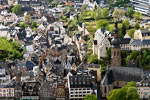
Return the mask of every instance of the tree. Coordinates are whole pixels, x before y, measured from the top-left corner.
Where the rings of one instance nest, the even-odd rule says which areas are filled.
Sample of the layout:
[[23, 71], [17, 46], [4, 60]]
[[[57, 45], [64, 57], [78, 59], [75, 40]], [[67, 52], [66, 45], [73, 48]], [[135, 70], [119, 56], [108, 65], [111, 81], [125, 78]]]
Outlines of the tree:
[[16, 14], [17, 15], [21, 14], [21, 12], [22, 8], [20, 4], [15, 5], [12, 9], [12, 12]]
[[128, 19], [125, 19], [123, 22], [124, 25], [126, 29], [128, 29], [130, 24]]
[[109, 30], [112, 34], [113, 32], [113, 31], [115, 27], [115, 26], [116, 25], [112, 24], [110, 25], [109, 25], [108, 29], [106, 30]]
[[123, 24], [119, 23], [118, 26], [119, 31], [118, 31], [120, 39], [121, 38], [125, 37], [124, 36], [122, 28], [123, 28]]
[[142, 19], [142, 14], [140, 12], [136, 11], [135, 13], [134, 11], [133, 17], [135, 21], [138, 21]]
[[36, 28], [38, 26], [36, 22], [32, 22], [31, 27], [32, 28]]
[[88, 64], [95, 63], [93, 64], [98, 64], [98, 56], [96, 55], [90, 55], [92, 56], [88, 56], [87, 61]]
[[109, 2], [110, 7], [113, 7], [113, 5], [115, 1], [116, 0], [107, 0], [108, 4]]
[[85, 96], [85, 100], [98, 100], [96, 96], [94, 95], [89, 94]]
[[22, 48], [20, 43], [18, 42], [14, 42], [11, 40], [6, 40], [6, 38], [0, 38], [0, 50], [4, 52], [0, 54], [0, 61], [11, 60], [17, 59], [21, 58], [24, 52]]
[[19, 27], [24, 28], [25, 27], [25, 23], [24, 22], [20, 22]]
[[135, 30], [136, 29], [139, 29], [140, 27], [139, 23], [137, 21], [134, 25]]
[[101, 12], [100, 8], [96, 8], [98, 9], [94, 12], [94, 18], [95, 20], [99, 20], [101, 17]]
[[108, 21], [104, 20], [100, 20], [99, 22], [98, 20], [97, 27], [96, 25], [97, 29], [98, 29], [102, 27], [105, 28], [108, 26]]
[[139, 100], [139, 95], [137, 91], [137, 87], [136, 89], [135, 85], [132, 85], [136, 83], [134, 82], [129, 82], [126, 86], [119, 89], [115, 89], [109, 92], [108, 97], [107, 95], [108, 100]]
[[132, 29], [128, 30], [128, 33], [127, 34], [131, 37], [133, 38], [135, 30], [136, 29]]
[[28, 14], [24, 16], [24, 20], [25, 24], [30, 24], [32, 22], [32, 18], [30, 14]]
[[103, 18], [107, 18], [109, 16], [109, 12], [107, 8], [104, 8], [102, 11], [101, 15]]
[[125, 11], [120, 9], [115, 9], [113, 13], [112, 14], [113, 19], [114, 17], [114, 21], [120, 21], [123, 16], [125, 15]]
[[126, 15], [131, 18], [133, 16], [134, 12], [134, 11], [133, 7], [129, 7], [131, 8], [128, 8]]
[[122, 27], [122, 34], [125, 35], [126, 34], [126, 30], [129, 28], [130, 24], [128, 20], [129, 19], [125, 19], [123, 22]]

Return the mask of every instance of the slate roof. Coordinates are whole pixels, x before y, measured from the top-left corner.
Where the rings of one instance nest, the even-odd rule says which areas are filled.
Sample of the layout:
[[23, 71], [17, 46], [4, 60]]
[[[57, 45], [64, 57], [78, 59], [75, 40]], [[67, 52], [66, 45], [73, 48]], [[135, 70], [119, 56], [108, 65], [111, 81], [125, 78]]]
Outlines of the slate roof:
[[110, 67], [107, 71], [101, 83], [101, 85], [109, 85], [113, 83], [115, 81], [125, 81], [130, 82], [128, 81], [133, 81], [137, 82], [142, 80], [143, 76], [143, 70], [139, 68], [124, 67]]
[[80, 88], [89, 87], [89, 88], [92, 87], [92, 81], [93, 83], [92, 78], [91, 76], [86, 76], [88, 75], [84, 76], [86, 75], [77, 75], [75, 76], [69, 76], [70, 87], [73, 88], [78, 88], [82, 87]]
[[150, 87], [150, 71], [149, 70], [145, 70], [147, 71], [144, 71], [144, 77], [142, 81], [136, 83], [136, 86], [139, 87]]
[[37, 65], [31, 61], [27, 61], [26, 64], [27, 69], [29, 70], [33, 70], [33, 67]]
[[[120, 44], [129, 44], [131, 40], [131, 38], [120, 38]], [[111, 42], [112, 38], [108, 38], [109, 42], [111, 43]], [[111, 44], [111, 45], [112, 45], [113, 44]]]
[[146, 29], [142, 30], [141, 29], [142, 36], [148, 35], [149, 37], [150, 35], [150, 31]]
[[150, 45], [150, 39], [145, 40], [135, 39], [131, 44], [131, 45], [136, 46], [149, 45]]

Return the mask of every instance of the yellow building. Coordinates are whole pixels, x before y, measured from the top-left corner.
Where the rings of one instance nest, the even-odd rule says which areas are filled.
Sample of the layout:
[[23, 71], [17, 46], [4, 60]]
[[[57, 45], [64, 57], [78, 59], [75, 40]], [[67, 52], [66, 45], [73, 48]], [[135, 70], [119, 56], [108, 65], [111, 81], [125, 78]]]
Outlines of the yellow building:
[[143, 30], [136, 30], [134, 34], [134, 39], [142, 39], [140, 40], [150, 39], [150, 31], [145, 29]]

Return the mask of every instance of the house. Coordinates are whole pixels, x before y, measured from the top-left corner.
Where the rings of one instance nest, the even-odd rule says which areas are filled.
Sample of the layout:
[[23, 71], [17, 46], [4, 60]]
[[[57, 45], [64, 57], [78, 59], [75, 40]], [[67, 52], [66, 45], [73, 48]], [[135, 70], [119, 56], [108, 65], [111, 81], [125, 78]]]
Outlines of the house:
[[8, 0], [0, 0], [0, 5], [8, 5]]
[[150, 39], [140, 40], [142, 39], [137, 39], [133, 40], [133, 42], [131, 44], [131, 50], [135, 50], [140, 51], [142, 49], [149, 49], [150, 47]]
[[136, 30], [134, 34], [134, 39], [142, 39], [140, 40], [150, 39], [150, 31], [146, 29], [142, 29], [144, 30]]
[[69, 99], [72, 100], [77, 99], [84, 100], [85, 96], [88, 94], [92, 94], [97, 96], [97, 90], [96, 81], [96, 77], [89, 74], [88, 73], [87, 71], [80, 71], [77, 73], [78, 74], [74, 76], [70, 75], [68, 77], [68, 81], [69, 95]]
[[66, 94], [65, 85], [65, 81], [62, 79], [58, 78], [57, 80], [57, 84], [56, 95], [56, 100], [66, 100]]
[[81, 63], [78, 67], [78, 69], [82, 69], [81, 70], [85, 69], [91, 71], [96, 71], [97, 81], [98, 82], [100, 82], [102, 79], [102, 75], [101, 70], [102, 72], [101, 67], [102, 66], [95, 64], [87, 64]]
[[21, 7], [30, 6], [30, 4], [31, 0], [18, 0], [18, 4], [21, 4], [23, 6]]
[[22, 83], [20, 82], [15, 82], [14, 88], [14, 92], [15, 100], [17, 99], [21, 99], [22, 93]]
[[[134, 40], [135, 39], [127, 38], [120, 38], [120, 46], [121, 50], [131, 50], [131, 45]], [[112, 38], [108, 38], [108, 39], [110, 43], [111, 46], [112, 44], [111, 42]]]
[[33, 73], [34, 72], [30, 72], [26, 71], [28, 72], [22, 72], [21, 75], [21, 80], [22, 82], [32, 80], [34, 76]]
[[33, 14], [32, 17], [32, 21], [37, 22], [39, 22], [40, 21], [42, 16], [38, 14]]
[[56, 98], [56, 93], [57, 83], [53, 81], [47, 81], [43, 82], [40, 88], [40, 93], [39, 91], [40, 96], [40, 100], [55, 100]]
[[149, 99], [150, 95], [150, 87], [149, 89], [150, 85], [150, 71], [144, 71], [144, 79], [141, 81], [136, 83], [138, 94], [139, 92], [140, 98], [141, 100], [148, 99]]
[[38, 82], [30, 81], [26, 82], [24, 82], [22, 88], [22, 96], [21, 100], [27, 100], [25, 99], [35, 100], [39, 100], [39, 90], [40, 86]]
[[6, 74], [6, 70], [4, 69], [0, 69], [0, 85], [8, 83], [11, 79], [11, 76]]
[[10, 39], [11, 37], [10, 33], [9, 32], [9, 27], [5, 26], [1, 24], [0, 27], [0, 37], [7, 37], [5, 38]]
[[141, 13], [145, 15], [149, 15], [150, 12], [149, 9], [150, 4], [149, 6], [150, 1], [149, 0], [147, 1], [142, 1], [141, 3], [141, 0], [131, 0], [132, 3], [135, 9], [135, 11], [139, 11]]
[[97, 58], [106, 57], [106, 52], [109, 47], [110, 49], [110, 43], [108, 39], [108, 37], [111, 37], [111, 33], [103, 28], [98, 29], [95, 33], [94, 41], [93, 48], [93, 54], [99, 55], [97, 56], [99, 57]]
[[6, 100], [7, 97], [7, 100], [15, 100], [14, 97], [14, 89], [13, 82], [12, 84], [4, 85], [0, 85], [0, 100]]
[[4, 25], [11, 23], [13, 23], [17, 21], [18, 20], [18, 16], [17, 18], [16, 14], [12, 13], [9, 13], [4, 15], [4, 20], [3, 21]]
[[85, 0], [66, 0], [69, 2], [73, 2], [74, 6], [74, 8], [81, 8], [82, 4], [83, 6], [83, 1]]

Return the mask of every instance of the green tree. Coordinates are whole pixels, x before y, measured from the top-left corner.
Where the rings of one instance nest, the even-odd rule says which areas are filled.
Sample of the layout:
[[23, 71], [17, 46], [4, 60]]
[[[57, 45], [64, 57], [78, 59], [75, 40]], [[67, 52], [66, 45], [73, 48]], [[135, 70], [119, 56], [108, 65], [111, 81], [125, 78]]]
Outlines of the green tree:
[[126, 30], [129, 29], [130, 25], [129, 21], [127, 20], [129, 19], [125, 19], [123, 22], [122, 27], [122, 34], [125, 35], [126, 34]]
[[96, 28], [98, 29], [102, 27], [105, 28], [108, 26], [108, 21], [106, 20], [101, 20], [99, 21], [98, 22]]
[[109, 30], [112, 34], [113, 32], [113, 31], [115, 27], [115, 26], [116, 25], [112, 24], [110, 25], [109, 25], [108, 29], [106, 30]]
[[37, 28], [37, 26], [38, 26], [36, 22], [32, 22], [31, 27], [32, 28]]
[[96, 8], [98, 9], [94, 12], [94, 18], [95, 20], [99, 20], [101, 17], [101, 12], [100, 8]]
[[113, 19], [114, 17], [114, 21], [120, 21], [123, 16], [125, 15], [125, 11], [120, 9], [115, 9], [113, 13], [112, 14]]
[[127, 85], [130, 84], [135, 84], [135, 82], [133, 83], [134, 82], [130, 83], [130, 81], [126, 86], [119, 89], [115, 89], [109, 92], [108, 97], [107, 95], [108, 100], [140, 100], [139, 95], [137, 91], [137, 88], [133, 85]]
[[127, 92], [126, 96], [126, 100], [139, 100], [139, 94], [137, 92], [137, 88], [135, 87], [129, 87], [126, 92]]
[[128, 19], [125, 19], [123, 22], [124, 25], [126, 29], [128, 29], [130, 25], [130, 23]]
[[25, 23], [24, 22], [20, 22], [19, 27], [24, 28], [25, 27]]
[[98, 64], [98, 56], [96, 55], [90, 55], [92, 56], [88, 56], [87, 61], [88, 64], [95, 63], [93, 64]]
[[136, 11], [135, 13], [134, 11], [133, 17], [135, 21], [138, 21], [142, 19], [142, 14], [140, 12]]
[[108, 4], [109, 2], [110, 7], [113, 7], [115, 0], [107, 0]]
[[101, 13], [101, 15], [103, 18], [107, 18], [109, 16], [109, 12], [107, 8], [104, 8]]
[[131, 8], [128, 8], [126, 15], [131, 18], [133, 16], [134, 12], [134, 11], [133, 7], [129, 7]]
[[122, 28], [123, 28], [123, 24], [119, 23], [118, 26], [119, 31], [118, 31], [120, 39], [121, 38], [125, 37], [124, 36]]
[[22, 8], [20, 4], [15, 5], [12, 9], [12, 12], [16, 14], [17, 15], [21, 14], [21, 12]]
[[134, 37], [135, 29], [132, 29], [128, 30], [128, 35], [133, 38]]
[[137, 21], [134, 25], [135, 30], [136, 29], [139, 29], [140, 27], [139, 23]]
[[17, 59], [21, 58], [24, 52], [22, 48], [20, 43], [18, 42], [14, 42], [11, 40], [7, 40], [4, 38], [0, 38], [0, 51], [2, 51], [4, 52], [0, 54], [0, 61], [11, 60]]
[[85, 100], [98, 100], [96, 96], [94, 95], [89, 94], [85, 96]]

